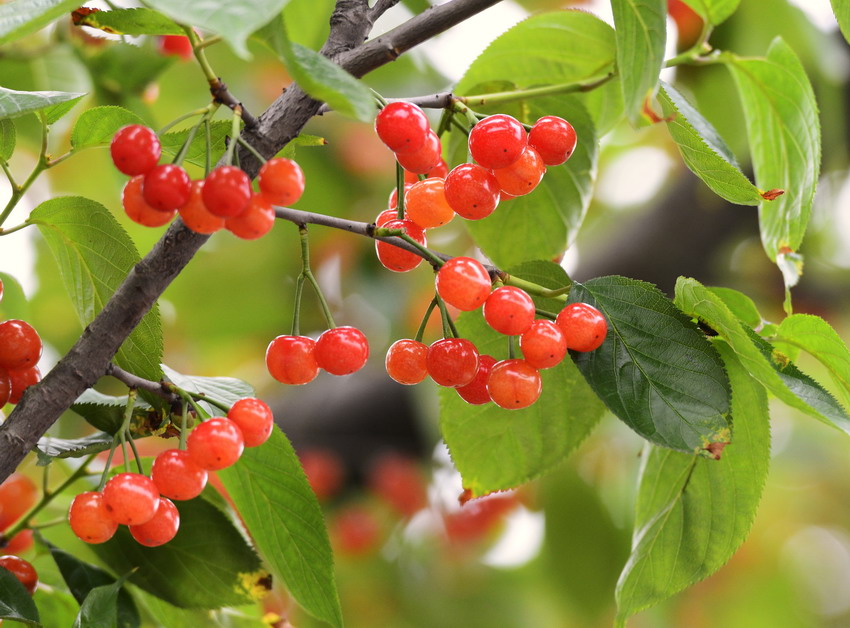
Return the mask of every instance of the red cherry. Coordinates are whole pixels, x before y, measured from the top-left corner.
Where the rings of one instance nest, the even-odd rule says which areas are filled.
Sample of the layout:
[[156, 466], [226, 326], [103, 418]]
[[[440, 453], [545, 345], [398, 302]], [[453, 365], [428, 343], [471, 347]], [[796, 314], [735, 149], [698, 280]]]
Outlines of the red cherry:
[[[10, 391], [9, 402], [13, 404], [19, 403], [24, 391], [30, 386], [38, 383], [41, 379], [41, 374], [38, 366], [30, 366], [32, 367], [21, 369], [12, 369], [8, 370], [8, 376], [11, 384]], [[2, 400], [2, 395], [0, 395], [0, 400]]]
[[85, 492], [77, 495], [72, 502], [69, 511], [69, 522], [72, 530], [76, 536], [87, 543], [97, 544], [105, 542], [112, 538], [118, 527], [118, 523], [113, 520], [103, 501], [103, 494], [99, 492]]
[[447, 176], [445, 182], [445, 196], [448, 203], [457, 214], [469, 220], [478, 220], [484, 218], [492, 213], [498, 205], [500, 198], [500, 188], [499, 183], [491, 172], [476, 164], [466, 163], [455, 167]]
[[185, 61], [190, 60], [193, 56], [193, 49], [190, 41], [188, 37], [180, 35], [165, 35], [159, 37], [158, 46], [160, 54], [167, 56], [176, 56]]
[[206, 178], [202, 191], [202, 197], [204, 204], [209, 212], [217, 216], [228, 218], [239, 215], [246, 210], [253, 194], [250, 180], [245, 172], [234, 166], [220, 166], [211, 171]]
[[336, 552], [342, 555], [351, 556], [362, 556], [374, 550], [380, 542], [380, 526], [372, 513], [361, 506], [351, 505], [337, 512], [335, 517], [330, 521], [329, 532]]
[[103, 503], [113, 521], [126, 525], [135, 525], [147, 522], [153, 517], [158, 506], [159, 492], [152, 480], [146, 476], [136, 473], [121, 473], [111, 478], [103, 488]]
[[114, 135], [110, 146], [110, 150], [113, 162], [117, 169], [123, 173], [132, 176], [145, 174], [157, 165], [161, 155], [161, 145], [156, 133], [151, 129], [145, 126], [136, 124], [123, 127]]
[[490, 294], [491, 288], [491, 280], [488, 272], [480, 262], [471, 258], [462, 256], [448, 259], [441, 267], [436, 276], [436, 291], [444, 301], [462, 311], [472, 311], [483, 305]]
[[258, 185], [261, 192], [273, 205], [287, 206], [296, 202], [301, 198], [305, 188], [305, 179], [303, 171], [295, 161], [284, 158], [274, 158], [267, 161], [261, 168], [258, 175]]
[[423, 381], [428, 374], [426, 360], [428, 348], [423, 343], [410, 339], [400, 339], [391, 345], [387, 352], [385, 364], [388, 375], [398, 383], [406, 385], [413, 385]]
[[591, 351], [601, 346], [607, 334], [607, 322], [603, 314], [596, 308], [586, 303], [573, 303], [568, 305], [558, 314], [556, 322], [565, 334], [568, 349], [583, 352]]
[[0, 367], [7, 369], [19, 369], [26, 368], [36, 365], [42, 353], [42, 342], [36, 330], [23, 320], [11, 319], [0, 323]]
[[252, 240], [262, 237], [273, 228], [275, 220], [275, 212], [267, 198], [262, 195], [253, 195], [246, 210], [238, 215], [226, 219], [225, 226], [232, 233], [241, 239]]
[[162, 496], [175, 500], [188, 500], [200, 495], [206, 485], [208, 478], [208, 472], [194, 463], [187, 450], [170, 449], [160, 453], [155, 459], [151, 471], [151, 478]]
[[535, 149], [531, 147], [526, 147], [517, 161], [505, 168], [494, 170], [493, 174], [498, 182], [501, 189], [514, 196], [519, 196], [527, 194], [533, 191], [541, 181], [546, 171], [546, 168], [541, 158]]
[[551, 368], [560, 363], [566, 355], [567, 345], [566, 337], [560, 327], [552, 321], [544, 320], [535, 320], [527, 331], [523, 333], [520, 339], [520, 346], [525, 360], [532, 366], [538, 369]]
[[244, 441], [240, 428], [232, 421], [223, 417], [214, 417], [203, 422], [192, 430], [187, 439], [187, 450], [193, 462], [198, 466], [209, 471], [223, 469], [232, 465], [238, 460], [244, 450]]
[[573, 154], [577, 141], [576, 131], [568, 121], [556, 116], [543, 116], [535, 123], [528, 135], [528, 144], [534, 148], [548, 167], [562, 164]]
[[497, 362], [492, 368], [487, 385], [487, 389], [493, 402], [500, 407], [507, 409], [521, 409], [532, 405], [540, 396], [542, 389], [542, 382], [539, 371], [523, 360], [514, 359]]
[[460, 338], [444, 338], [430, 345], [426, 358], [426, 362], [430, 376], [438, 385], [457, 388], [469, 384], [474, 378], [477, 373], [479, 365], [479, 353], [471, 341]]
[[312, 490], [320, 501], [327, 499], [338, 493], [343, 484], [345, 472], [342, 462], [333, 452], [319, 449], [311, 449], [299, 453], [299, 458]]
[[20, 473], [14, 472], [0, 486], [0, 530], [4, 530], [14, 523], [35, 505], [39, 492], [34, 482], [28, 477]]
[[274, 379], [282, 383], [293, 385], [300, 385], [308, 383], [314, 379], [318, 372], [318, 366], [314, 355], [315, 341], [309, 337], [301, 336], [282, 335], [275, 338], [268, 346], [265, 358], [267, 369]]
[[155, 547], [163, 545], [175, 537], [179, 527], [180, 517], [176, 506], [166, 498], [160, 497], [157, 510], [153, 518], [143, 524], [129, 526], [129, 532], [137, 542], [146, 547]]
[[[424, 259], [419, 255], [396, 246], [388, 242], [376, 241], [375, 245], [378, 258], [382, 265], [389, 270], [396, 272], [407, 272], [417, 267]], [[417, 224], [409, 220], [391, 220], [382, 226], [388, 229], [402, 229], [409, 236], [424, 246], [427, 245], [425, 231]]]
[[3, 549], [10, 554], [20, 555], [26, 552], [33, 547], [34, 543], [33, 538], [33, 529], [25, 529], [18, 533], [10, 539], [8, 541]]
[[374, 222], [375, 222], [376, 227], [383, 227], [387, 223], [391, 221], [398, 220], [398, 214], [396, 209], [392, 208], [392, 209], [383, 210], [383, 211], [379, 213]]
[[479, 356], [479, 369], [474, 379], [468, 385], [456, 388], [459, 395], [468, 403], [472, 405], [481, 405], [490, 402], [491, 400], [487, 387], [490, 371], [497, 360], [489, 355], [485, 354]]
[[327, 330], [321, 334], [316, 342], [314, 354], [319, 367], [334, 375], [346, 375], [356, 372], [365, 365], [369, 355], [369, 348], [367, 339], [361, 331], [353, 327], [345, 326]]
[[246, 447], [254, 447], [263, 444], [271, 435], [274, 425], [274, 419], [272, 411], [266, 403], [256, 398], [244, 398], [234, 403], [227, 415], [229, 419], [238, 425], [242, 433]]
[[[174, 164], [161, 164], [148, 171], [144, 176], [142, 187], [142, 194], [145, 202], [154, 209], [165, 212], [176, 210], [187, 203], [191, 194], [191, 182], [187, 173], [183, 168]], [[204, 198], [205, 204], [208, 199]], [[206, 183], [203, 190], [206, 190]]]
[[202, 197], [202, 192], [205, 182], [204, 180], [192, 181], [190, 198], [186, 204], [179, 208], [179, 214], [185, 225], [190, 229], [198, 233], [207, 234], [211, 234], [223, 228], [225, 224], [224, 218], [215, 215], [209, 212], [204, 203]]
[[0, 566], [13, 574], [25, 588], [30, 595], [33, 595], [38, 584], [38, 575], [31, 563], [17, 556], [11, 555], [0, 556]]
[[492, 170], [507, 167], [516, 161], [520, 156], [527, 143], [527, 135], [523, 126], [513, 117], [503, 114], [497, 114], [485, 118], [476, 124], [470, 131], [468, 145], [473, 159], [483, 167]]
[[10, 375], [8, 370], [0, 367], [0, 408], [10, 401], [12, 392]]
[[405, 170], [417, 174], [424, 174], [437, 168], [441, 161], [442, 146], [438, 136], [433, 131], [429, 130], [425, 142], [421, 148], [412, 152], [396, 154], [397, 161]]
[[407, 218], [426, 229], [441, 226], [451, 221], [455, 217], [455, 212], [448, 203], [446, 199], [443, 179], [432, 178], [421, 181], [413, 185], [405, 195], [405, 210]]
[[[388, 205], [389, 209], [397, 209], [398, 199], [398, 190], [396, 186], [391, 192], [388, 199]], [[405, 194], [413, 185], [413, 183], [404, 183], [404, 190]]]
[[144, 226], [153, 227], [159, 227], [171, 221], [175, 214], [175, 210], [167, 211], [161, 211], [153, 208], [145, 201], [142, 193], [144, 176], [140, 175], [129, 180], [122, 191], [122, 205], [128, 217], [135, 222]]
[[[425, 173], [425, 178], [445, 178], [448, 172], [448, 166], [445, 160], [441, 158], [437, 165]], [[406, 170], [405, 169], [404, 176], [405, 184], [413, 184], [419, 181], [419, 174]]]
[[370, 466], [367, 483], [370, 489], [400, 515], [409, 518], [427, 506], [426, 483], [421, 470], [413, 460], [398, 455], [390, 454], [381, 457]]
[[534, 321], [535, 311], [534, 302], [526, 292], [514, 286], [502, 286], [493, 291], [487, 299], [483, 307], [483, 315], [488, 324], [497, 331], [506, 335], [519, 335], [528, 330]]
[[375, 130], [382, 142], [391, 150], [396, 153], [409, 153], [419, 150], [425, 143], [430, 129], [428, 120], [423, 111], [417, 106], [410, 103], [400, 101], [389, 103], [378, 114], [375, 121]]
[[493, 495], [472, 501], [466, 504], [459, 511], [445, 514], [443, 520], [447, 538], [450, 542], [467, 544], [480, 539], [493, 529], [495, 525], [501, 521], [505, 514], [516, 508], [518, 501], [513, 495]]

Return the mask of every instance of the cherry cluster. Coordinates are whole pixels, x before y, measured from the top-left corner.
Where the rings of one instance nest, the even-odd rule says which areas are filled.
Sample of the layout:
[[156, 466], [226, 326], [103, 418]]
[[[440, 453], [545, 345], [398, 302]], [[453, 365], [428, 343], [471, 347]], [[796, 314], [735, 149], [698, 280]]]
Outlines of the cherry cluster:
[[[0, 322], [0, 408], [8, 403], [17, 404], [26, 388], [41, 381], [41, 374], [37, 364], [42, 352], [42, 342], [36, 330], [24, 320], [11, 319]], [[0, 300], [3, 294], [3, 284], [0, 280]]]
[[145, 226], [156, 227], [166, 224], [178, 213], [187, 227], [198, 233], [209, 234], [225, 228], [238, 237], [250, 240], [262, 237], [272, 228], [275, 218], [273, 205], [288, 205], [297, 201], [303, 193], [305, 184], [303, 172], [296, 162], [285, 158], [276, 158], [266, 161], [259, 172], [258, 181], [259, 193], [255, 193], [246, 172], [235, 166], [220, 166], [214, 169], [203, 179], [192, 181], [184, 168], [176, 164], [159, 164], [161, 145], [156, 133], [150, 128], [140, 125], [129, 125], [119, 130], [114, 136], [110, 146], [113, 163], [123, 173], [132, 177], [125, 186], [122, 196], [122, 203], [126, 213], [134, 221]]
[[245, 398], [236, 402], [225, 417], [214, 417], [204, 421], [194, 428], [187, 438], [186, 449], [170, 449], [159, 454], [154, 461], [150, 477], [137, 473], [119, 473], [108, 480], [101, 491], [83, 492], [74, 498], [69, 511], [69, 522], [74, 533], [85, 542], [93, 544], [107, 542], [115, 533], [119, 524], [127, 525], [132, 536], [143, 546], [155, 547], [168, 542], [176, 535], [179, 527], [179, 512], [171, 500], [188, 500], [198, 496], [207, 484], [208, 472], [223, 469], [237, 462], [245, 447], [259, 446], [268, 439], [273, 428], [273, 415], [267, 404], [257, 398]]
[[334, 375], [342, 376], [356, 372], [364, 366], [369, 356], [369, 346], [365, 334], [357, 328], [349, 326], [341, 326], [326, 330], [314, 341], [311, 337], [296, 335], [281, 335], [272, 340], [267, 348], [265, 359], [268, 372], [279, 382], [292, 385], [300, 385], [308, 383], [316, 377], [320, 368]]
[[5, 535], [5, 531], [22, 517], [35, 505], [38, 495], [38, 490], [31, 478], [19, 473], [12, 473], [0, 486], [0, 532], [4, 533], [0, 538], [0, 548], [6, 554], [20, 554], [31, 548], [33, 543], [32, 529], [26, 529], [21, 531], [9, 538]]

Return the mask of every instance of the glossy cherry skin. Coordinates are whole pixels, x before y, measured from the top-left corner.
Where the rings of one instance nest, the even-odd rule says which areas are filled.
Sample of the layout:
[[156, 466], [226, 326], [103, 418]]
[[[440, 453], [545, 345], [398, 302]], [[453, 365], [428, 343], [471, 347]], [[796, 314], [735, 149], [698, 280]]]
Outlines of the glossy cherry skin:
[[558, 314], [556, 322], [562, 330], [566, 338], [568, 349], [583, 352], [595, 350], [603, 343], [607, 334], [607, 322], [603, 314], [596, 308], [586, 303], [573, 303], [568, 305]]
[[151, 478], [162, 496], [175, 500], [187, 500], [199, 496], [205, 487], [208, 479], [207, 471], [195, 464], [186, 450], [171, 449], [162, 452], [155, 458], [151, 472]]
[[570, 158], [576, 146], [577, 138], [575, 130], [571, 124], [562, 118], [555, 116], [543, 116], [535, 123], [528, 135], [528, 144], [536, 149], [546, 166], [553, 166], [562, 164]]
[[161, 145], [155, 132], [148, 127], [141, 125], [130, 125], [122, 128], [114, 134], [110, 147], [111, 156], [114, 164], [118, 170], [127, 175], [132, 176], [145, 174], [158, 164], [161, 154]]
[[[388, 209], [397, 209], [398, 199], [398, 190], [395, 186], [392, 190], [388, 198]], [[403, 187], [405, 195], [414, 183], [405, 183]]]
[[302, 385], [308, 383], [314, 379], [318, 373], [318, 366], [314, 355], [315, 341], [308, 337], [302, 336], [282, 335], [275, 338], [268, 346], [265, 358], [267, 369], [274, 379], [282, 383], [293, 385]]
[[117, 523], [125, 525], [134, 525], [144, 523], [153, 517], [158, 506], [159, 492], [152, 480], [146, 476], [136, 473], [121, 473], [111, 478], [103, 488], [103, 503], [111, 518]]
[[102, 543], [112, 538], [118, 527], [118, 523], [114, 521], [103, 502], [103, 494], [99, 492], [85, 492], [77, 495], [72, 502], [69, 511], [69, 522], [72, 530], [76, 536], [87, 543], [96, 544]]
[[[448, 173], [448, 166], [445, 160], [441, 158], [435, 167], [424, 173], [425, 178], [445, 178]], [[418, 182], [420, 173], [416, 173], [406, 170], [405, 169], [404, 176], [405, 184], [412, 184]]]
[[438, 385], [457, 388], [469, 384], [474, 378], [478, 371], [479, 363], [479, 354], [474, 344], [470, 340], [459, 338], [445, 338], [435, 342], [429, 346], [426, 359], [429, 375]]
[[494, 175], [488, 170], [476, 164], [464, 163], [454, 168], [447, 176], [445, 182], [445, 196], [448, 203], [457, 214], [468, 220], [479, 220], [488, 216], [497, 208], [500, 198], [500, 186]]
[[176, 56], [180, 58], [184, 61], [190, 60], [193, 56], [193, 49], [190, 41], [188, 37], [181, 35], [165, 35], [159, 37], [158, 46], [160, 54], [167, 56]]
[[14, 523], [32, 507], [34, 506], [38, 498], [39, 490], [33, 481], [25, 475], [15, 472], [10, 475], [0, 486], [0, 530], [4, 530]]
[[397, 209], [393, 208], [387, 209], [379, 213], [374, 222], [375, 222], [376, 227], [381, 227], [385, 226], [387, 222], [398, 220], [398, 214]]
[[459, 256], [446, 261], [437, 272], [435, 282], [437, 292], [445, 302], [462, 311], [473, 311], [484, 304], [491, 292], [491, 282], [489, 274], [482, 264], [476, 260], [468, 257]]
[[275, 221], [275, 211], [265, 196], [254, 194], [251, 199], [246, 209], [238, 215], [226, 219], [225, 224], [226, 228], [237, 237], [247, 240], [255, 240], [265, 235], [273, 228]]
[[388, 375], [396, 382], [406, 385], [414, 385], [424, 380], [428, 373], [426, 361], [428, 347], [422, 343], [411, 339], [400, 339], [392, 344], [387, 352], [385, 364]]
[[245, 172], [234, 166], [221, 166], [212, 170], [206, 178], [202, 191], [202, 197], [204, 204], [209, 212], [217, 216], [228, 218], [239, 215], [247, 209], [253, 195], [250, 180]]
[[238, 425], [242, 433], [246, 447], [256, 447], [266, 442], [271, 435], [274, 425], [274, 417], [271, 409], [266, 403], [259, 399], [251, 397], [241, 399], [234, 403], [227, 415], [229, 419]]
[[20, 400], [25, 390], [29, 387], [38, 383], [41, 379], [41, 374], [37, 365], [22, 369], [13, 369], [8, 371], [11, 386], [10, 391], [9, 402], [16, 405]]
[[[388, 242], [376, 241], [375, 245], [378, 258], [382, 265], [389, 270], [396, 272], [407, 272], [419, 266], [423, 259], [420, 255], [396, 246]], [[424, 246], [427, 245], [425, 231], [417, 224], [409, 220], [391, 220], [383, 224], [383, 228], [392, 229], [401, 229], [409, 236]]]
[[230, 466], [238, 460], [244, 450], [244, 440], [240, 429], [234, 422], [224, 417], [214, 417], [204, 421], [193, 429], [187, 439], [187, 450], [193, 462], [198, 466], [209, 471], [220, 470]]
[[356, 372], [365, 365], [369, 355], [369, 346], [365, 335], [358, 329], [348, 326], [344, 326], [327, 330], [321, 334], [316, 342], [315, 355], [318, 366], [328, 372], [335, 375], [346, 375]]
[[546, 167], [536, 150], [531, 147], [526, 147], [517, 161], [505, 168], [494, 170], [493, 174], [502, 190], [514, 196], [520, 196], [530, 193], [538, 186], [546, 171]]
[[526, 292], [514, 286], [502, 286], [492, 292], [483, 306], [483, 315], [488, 324], [497, 331], [506, 335], [519, 335], [528, 330], [534, 321], [535, 311], [534, 302]]
[[419, 150], [425, 143], [430, 129], [428, 120], [424, 113], [418, 106], [405, 102], [392, 102], [382, 108], [375, 119], [375, 129], [379, 137], [386, 146], [395, 153], [409, 153]]
[[191, 194], [191, 182], [187, 173], [183, 168], [174, 164], [162, 164], [156, 166], [145, 174], [142, 186], [142, 194], [145, 201], [153, 209], [165, 212], [170, 212], [176, 210], [188, 202]]
[[438, 227], [448, 223], [454, 218], [455, 213], [446, 199], [443, 179], [431, 178], [419, 182], [413, 185], [405, 194], [405, 211], [407, 218], [425, 229]]
[[30, 595], [33, 595], [38, 585], [38, 575], [31, 563], [15, 555], [5, 555], [0, 557], [0, 567], [4, 568], [12, 573], [24, 587]]
[[7, 369], [20, 369], [35, 366], [41, 356], [42, 350], [42, 342], [37, 332], [31, 325], [24, 321], [15, 319], [10, 319], [0, 323], [0, 367]]
[[0, 409], [10, 401], [12, 392], [11, 378], [7, 369], [0, 367]]
[[470, 151], [474, 160], [484, 168], [493, 170], [507, 167], [516, 161], [520, 156], [527, 143], [527, 134], [521, 123], [511, 116], [503, 114], [496, 114], [483, 119], [471, 129], [468, 142]]
[[523, 360], [513, 359], [497, 362], [492, 368], [487, 385], [487, 389], [493, 402], [500, 407], [507, 409], [521, 409], [532, 405], [540, 396], [542, 389], [542, 381], [539, 371]]
[[478, 372], [473, 380], [465, 386], [456, 388], [459, 395], [468, 403], [472, 405], [481, 405], [490, 402], [491, 400], [487, 387], [490, 371], [497, 360], [489, 355], [485, 354], [479, 356], [479, 367]]
[[122, 205], [128, 217], [135, 222], [144, 226], [153, 227], [163, 226], [172, 220], [176, 213], [176, 210], [162, 211], [151, 207], [145, 200], [142, 193], [144, 176], [140, 175], [129, 180], [124, 187], [122, 194]]
[[520, 347], [526, 362], [538, 369], [544, 369], [553, 367], [560, 363], [566, 355], [567, 349], [566, 337], [561, 329], [556, 323], [546, 320], [535, 320], [529, 329], [520, 336]]
[[400, 153], [396, 155], [398, 163], [407, 171], [417, 174], [424, 174], [429, 172], [438, 167], [442, 159], [441, 155], [442, 149], [441, 143], [438, 136], [434, 132], [429, 130], [425, 142], [421, 148], [415, 151], [407, 153]]
[[137, 542], [146, 547], [158, 547], [173, 539], [178, 531], [180, 520], [179, 512], [174, 504], [166, 498], [160, 497], [157, 511], [152, 519], [143, 524], [129, 526], [129, 532]]
[[197, 180], [192, 182], [190, 197], [186, 204], [179, 208], [179, 214], [184, 223], [188, 228], [197, 233], [207, 234], [211, 234], [225, 227], [225, 219], [210, 212], [206, 207], [203, 201], [202, 192], [205, 184], [205, 180]]
[[305, 177], [302, 169], [295, 161], [285, 158], [274, 158], [267, 161], [261, 168], [258, 175], [258, 185], [261, 192], [273, 205], [286, 206], [297, 202], [301, 197], [305, 188]]

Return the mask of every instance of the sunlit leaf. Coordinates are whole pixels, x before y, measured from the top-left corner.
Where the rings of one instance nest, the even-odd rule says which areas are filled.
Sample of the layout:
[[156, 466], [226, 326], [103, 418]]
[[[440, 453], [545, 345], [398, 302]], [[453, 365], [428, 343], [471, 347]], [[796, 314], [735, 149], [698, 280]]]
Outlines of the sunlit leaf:
[[736, 10], [741, 0], [684, 0], [697, 14], [710, 24], [717, 25], [729, 18]]
[[15, 118], [30, 113], [43, 110], [58, 104], [77, 100], [85, 94], [76, 93], [49, 91], [36, 91], [30, 92], [13, 90], [0, 87], [0, 119]]
[[132, 8], [128, 9], [117, 9], [106, 11], [87, 12], [83, 15], [78, 15], [76, 11], [73, 16], [75, 25], [92, 27], [112, 34], [137, 36], [142, 35], [185, 35], [185, 31], [171, 19], [156, 11], [145, 8]]
[[77, 119], [71, 134], [71, 145], [74, 150], [79, 150], [89, 147], [109, 143], [116, 132], [124, 126], [135, 124], [145, 125], [144, 121], [132, 112], [117, 106], [102, 106], [88, 109]]
[[37, 31], [70, 10], [80, 5], [80, 0], [14, 0], [0, 5], [0, 45], [23, 37]]

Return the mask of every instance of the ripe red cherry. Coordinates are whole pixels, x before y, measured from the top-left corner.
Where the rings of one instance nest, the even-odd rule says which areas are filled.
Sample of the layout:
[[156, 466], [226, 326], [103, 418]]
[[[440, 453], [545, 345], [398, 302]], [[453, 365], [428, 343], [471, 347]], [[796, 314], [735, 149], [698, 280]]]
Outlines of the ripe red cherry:
[[4, 530], [15, 522], [33, 506], [34, 506], [38, 496], [38, 489], [33, 481], [25, 475], [16, 472], [10, 475], [0, 486], [0, 530]]
[[34, 544], [33, 537], [33, 529], [25, 529], [18, 533], [8, 540], [4, 548], [5, 551], [10, 554], [20, 555], [32, 548]]
[[426, 362], [430, 376], [438, 385], [455, 388], [468, 385], [474, 378], [479, 368], [479, 355], [475, 346], [471, 341], [460, 338], [444, 338], [430, 345], [426, 358]]
[[517, 161], [505, 168], [494, 170], [493, 174], [502, 190], [514, 196], [519, 196], [527, 194], [534, 190], [543, 178], [546, 168], [541, 158], [535, 149], [531, 147], [526, 147]]
[[418, 106], [405, 102], [392, 102], [385, 106], [378, 114], [375, 121], [375, 130], [382, 142], [391, 150], [396, 153], [409, 153], [420, 149], [425, 143], [430, 129], [428, 120], [424, 113]]
[[[396, 246], [388, 242], [375, 241], [376, 252], [379, 260], [384, 267], [395, 272], [407, 272], [417, 267], [424, 259], [419, 255]], [[419, 225], [409, 220], [391, 220], [382, 226], [388, 229], [402, 229], [409, 236], [424, 246], [427, 244], [425, 232]]]
[[[445, 160], [441, 158], [435, 167], [424, 173], [425, 178], [445, 178], [448, 172], [448, 166]], [[419, 174], [406, 170], [404, 171], [404, 177], [405, 184], [413, 184], [419, 181]]]
[[353, 327], [344, 326], [327, 330], [320, 335], [316, 343], [314, 352], [318, 366], [328, 372], [335, 375], [346, 375], [356, 372], [365, 365], [369, 355], [369, 348], [367, 339], [361, 331]]
[[38, 585], [38, 575], [31, 563], [17, 556], [11, 555], [0, 556], [0, 567], [4, 568], [13, 574], [25, 588], [30, 595], [33, 595]]
[[439, 138], [433, 131], [429, 130], [425, 142], [421, 148], [415, 151], [407, 153], [400, 153], [396, 155], [398, 163], [407, 171], [417, 174], [425, 174], [437, 168], [442, 160], [441, 156], [442, 148]]
[[491, 398], [496, 405], [506, 409], [520, 409], [532, 405], [540, 396], [542, 389], [542, 382], [539, 371], [523, 360], [514, 359], [497, 362], [492, 368], [488, 381], [487, 388]]
[[158, 38], [158, 48], [161, 55], [168, 56], [177, 56], [186, 61], [193, 57], [193, 49], [190, 41], [188, 37], [180, 35], [165, 35]]
[[10, 401], [12, 392], [11, 385], [11, 379], [8, 370], [0, 367], [0, 408]]
[[220, 166], [211, 171], [206, 178], [202, 191], [202, 199], [209, 212], [217, 216], [227, 218], [238, 215], [246, 210], [253, 194], [250, 180], [245, 172], [234, 166]]
[[267, 198], [260, 194], [253, 195], [246, 209], [238, 215], [226, 219], [225, 225], [228, 230], [239, 238], [249, 240], [255, 240], [265, 235], [273, 228], [275, 220], [275, 212]]
[[41, 379], [41, 374], [37, 366], [21, 369], [12, 369], [7, 372], [11, 383], [10, 390], [9, 402], [13, 404], [19, 403], [24, 391], [30, 386], [38, 383]]
[[118, 523], [114, 521], [103, 502], [103, 494], [99, 492], [85, 492], [77, 495], [72, 502], [69, 511], [69, 522], [72, 530], [76, 536], [87, 543], [96, 544], [102, 543], [112, 538], [118, 527]]
[[479, 370], [475, 377], [469, 384], [456, 389], [459, 395], [468, 403], [472, 405], [481, 405], [490, 402], [491, 400], [487, 387], [490, 371], [497, 360], [491, 356], [485, 354], [479, 356]]
[[318, 372], [318, 366], [314, 355], [315, 341], [309, 337], [301, 336], [282, 335], [275, 338], [268, 346], [265, 358], [267, 369], [274, 379], [282, 383], [293, 385], [302, 385], [308, 383], [314, 379]]
[[396, 208], [391, 208], [383, 211], [379, 213], [374, 222], [375, 222], [376, 227], [383, 227], [387, 223], [391, 221], [398, 220], [398, 214]]
[[178, 510], [174, 504], [166, 498], [160, 497], [157, 510], [153, 518], [143, 524], [129, 526], [129, 531], [135, 540], [142, 545], [148, 547], [156, 547], [165, 544], [176, 536], [179, 526], [180, 519]]
[[198, 466], [209, 471], [223, 469], [232, 465], [238, 460], [244, 450], [244, 440], [240, 429], [234, 422], [224, 417], [214, 417], [203, 422], [192, 430], [187, 440], [187, 450], [193, 462]]
[[393, 454], [389, 454], [381, 457], [370, 466], [367, 482], [370, 489], [401, 516], [409, 518], [427, 506], [426, 482], [420, 469], [414, 460]]
[[500, 188], [499, 183], [490, 171], [476, 164], [466, 163], [455, 167], [447, 176], [445, 182], [445, 196], [448, 203], [457, 214], [469, 220], [478, 220], [484, 218], [492, 213], [498, 205], [500, 198]]
[[[397, 209], [398, 199], [398, 190], [395, 186], [392, 190], [388, 198], [388, 209]], [[413, 186], [413, 183], [404, 183], [404, 193], [406, 194], [409, 189]]]
[[544, 163], [548, 166], [560, 165], [570, 158], [575, 148], [577, 140], [576, 131], [569, 122], [557, 116], [547, 116], [539, 118], [528, 134], [528, 144], [533, 147], [540, 155]]
[[503, 114], [496, 114], [483, 119], [471, 129], [468, 142], [473, 159], [486, 169], [493, 169], [505, 168], [517, 160], [520, 156], [527, 143], [527, 134], [521, 123], [511, 116]]
[[596, 308], [586, 303], [573, 303], [568, 305], [558, 314], [556, 322], [564, 333], [568, 348], [576, 351], [585, 352], [594, 350], [602, 344], [607, 334], [607, 322], [603, 314]]
[[192, 182], [189, 201], [179, 209], [180, 216], [186, 226], [193, 231], [204, 234], [211, 234], [221, 229], [225, 226], [225, 219], [219, 216], [212, 214], [206, 207], [203, 201], [202, 192], [205, 182], [204, 180], [197, 180]]
[[462, 311], [473, 311], [484, 304], [491, 292], [491, 282], [489, 274], [481, 263], [471, 258], [462, 256], [449, 259], [441, 267], [436, 276], [436, 291], [445, 302]]
[[0, 323], [0, 367], [7, 369], [20, 369], [35, 366], [41, 356], [42, 350], [42, 342], [36, 330], [23, 320], [11, 319]]
[[114, 135], [110, 146], [110, 150], [113, 162], [117, 169], [123, 173], [132, 176], [145, 174], [157, 165], [161, 155], [161, 145], [156, 133], [151, 129], [142, 125], [130, 125], [122, 128]]
[[335, 518], [331, 520], [329, 531], [334, 547], [334, 551], [347, 556], [361, 556], [369, 553], [375, 549], [380, 541], [380, 525], [372, 513], [363, 506], [351, 505], [337, 512]]
[[274, 418], [271, 408], [262, 400], [255, 398], [244, 398], [234, 403], [227, 415], [229, 419], [238, 425], [242, 433], [246, 447], [254, 447], [263, 444], [271, 435], [274, 425]]
[[175, 210], [167, 211], [161, 211], [153, 208], [145, 201], [142, 193], [144, 176], [140, 175], [129, 180], [122, 191], [122, 205], [128, 217], [135, 222], [144, 226], [153, 227], [159, 227], [171, 221], [175, 214]]
[[428, 373], [426, 359], [428, 348], [423, 343], [410, 339], [401, 339], [392, 344], [387, 352], [385, 364], [388, 375], [398, 383], [406, 385], [414, 385], [424, 380]]
[[448, 203], [446, 199], [443, 179], [431, 178], [419, 182], [413, 185], [405, 194], [405, 213], [408, 218], [425, 229], [437, 227], [448, 223], [454, 218], [455, 212]]
[[305, 188], [305, 179], [302, 169], [295, 161], [284, 158], [274, 158], [267, 161], [261, 168], [258, 175], [258, 185], [261, 192], [273, 205], [287, 206], [296, 202], [301, 198]]
[[345, 474], [345, 470], [341, 461], [333, 452], [319, 449], [304, 450], [298, 454], [301, 464], [311, 488], [319, 500], [324, 500], [336, 494], [342, 486]]
[[111, 478], [103, 488], [103, 503], [113, 521], [126, 525], [137, 525], [150, 520], [154, 515], [158, 506], [159, 492], [152, 480], [146, 476], [136, 473], [121, 473]]
[[567, 345], [566, 337], [560, 327], [552, 321], [544, 320], [535, 320], [527, 331], [523, 333], [520, 339], [520, 347], [526, 362], [538, 369], [551, 368], [560, 363], [566, 355]]
[[483, 307], [483, 315], [488, 324], [497, 331], [506, 335], [520, 335], [529, 329], [534, 320], [535, 308], [533, 301], [527, 293], [519, 288], [512, 286], [503, 286], [493, 291], [487, 299]]
[[142, 194], [146, 203], [154, 209], [165, 212], [176, 210], [187, 203], [191, 194], [191, 182], [187, 173], [183, 168], [174, 164], [163, 164], [156, 166], [145, 174], [142, 186]]
[[194, 463], [186, 450], [171, 449], [162, 452], [155, 458], [151, 472], [151, 478], [162, 496], [175, 500], [188, 500], [200, 495], [206, 485], [208, 478], [208, 472]]

